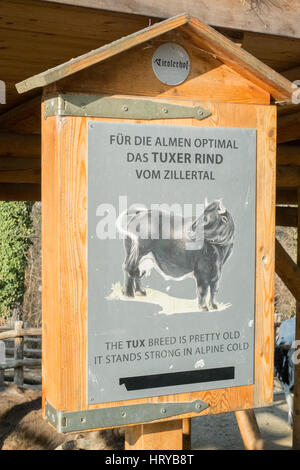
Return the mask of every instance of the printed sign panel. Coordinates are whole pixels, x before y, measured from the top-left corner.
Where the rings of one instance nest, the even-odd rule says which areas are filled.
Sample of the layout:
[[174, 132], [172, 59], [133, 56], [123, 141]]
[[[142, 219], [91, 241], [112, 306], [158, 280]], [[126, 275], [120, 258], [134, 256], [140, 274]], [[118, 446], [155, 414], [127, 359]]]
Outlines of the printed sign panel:
[[88, 372], [87, 388], [89, 404], [253, 384], [254, 365], [255, 245], [256, 172], [256, 130], [148, 124], [103, 123], [89, 121], [88, 126]]

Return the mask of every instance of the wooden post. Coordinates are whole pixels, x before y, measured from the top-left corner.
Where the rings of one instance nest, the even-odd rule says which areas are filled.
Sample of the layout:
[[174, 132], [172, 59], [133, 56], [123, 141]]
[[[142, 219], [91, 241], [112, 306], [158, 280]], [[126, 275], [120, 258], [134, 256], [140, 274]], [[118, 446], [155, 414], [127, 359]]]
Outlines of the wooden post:
[[191, 448], [191, 419], [189, 418], [187, 418], [182, 420], [183, 422], [183, 450], [190, 450]]
[[[294, 396], [294, 401], [293, 424], [293, 448], [299, 451], [300, 447], [300, 363], [295, 365], [295, 373]], [[297, 264], [300, 268], [300, 188], [298, 188], [298, 228], [297, 251]], [[296, 303], [296, 332], [295, 339], [298, 340], [300, 339], [300, 302], [299, 299]]]
[[[5, 345], [4, 341], [0, 341], [0, 364], [5, 362]], [[4, 388], [4, 370], [0, 370], [0, 390]]]
[[246, 450], [263, 450], [263, 442], [257, 422], [253, 408], [248, 410], [235, 411], [237, 421], [240, 431], [243, 442]]
[[[21, 331], [23, 327], [23, 322], [21, 321], [16, 321], [15, 324], [15, 328], [16, 336], [14, 342], [15, 351], [14, 352], [14, 359], [17, 360], [23, 360], [24, 356], [24, 338]], [[22, 387], [24, 382], [24, 374], [23, 365], [14, 368], [14, 382], [18, 387]]]
[[144, 424], [134, 426], [126, 427], [125, 434], [125, 450], [183, 450], [183, 420], [173, 420], [164, 422]]

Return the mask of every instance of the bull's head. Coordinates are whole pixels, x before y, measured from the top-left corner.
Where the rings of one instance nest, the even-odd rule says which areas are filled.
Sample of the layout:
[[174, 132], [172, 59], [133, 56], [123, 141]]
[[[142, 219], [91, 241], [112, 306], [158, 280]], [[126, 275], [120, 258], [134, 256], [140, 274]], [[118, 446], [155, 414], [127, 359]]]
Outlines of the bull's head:
[[191, 225], [188, 232], [188, 239], [194, 241], [205, 240], [210, 243], [221, 244], [229, 243], [233, 238], [234, 228], [234, 224], [231, 216], [224, 206], [221, 200], [216, 200], [210, 203], [209, 204], [205, 198], [204, 211]]
[[234, 225], [233, 220], [230, 214], [227, 210], [223, 205], [222, 200], [215, 200], [206, 207], [204, 211], [204, 236], [205, 240], [211, 243], [222, 245], [228, 243], [233, 240], [234, 229]]

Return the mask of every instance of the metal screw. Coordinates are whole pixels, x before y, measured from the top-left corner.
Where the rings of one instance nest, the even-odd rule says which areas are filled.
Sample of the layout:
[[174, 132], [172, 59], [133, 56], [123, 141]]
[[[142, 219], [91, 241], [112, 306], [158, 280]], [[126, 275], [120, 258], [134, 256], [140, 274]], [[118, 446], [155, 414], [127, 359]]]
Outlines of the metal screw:
[[197, 113], [200, 117], [201, 116], [203, 115], [203, 111], [199, 110], [198, 109]]
[[168, 109], [165, 107], [163, 107], [162, 110], [164, 113], [168, 113]]
[[121, 414], [122, 418], [125, 418], [126, 416], [126, 412], [122, 412]]
[[164, 408], [162, 408], [161, 411], [162, 414], [165, 414], [166, 413], [166, 409]]
[[124, 105], [122, 107], [123, 112], [124, 111], [128, 111], [128, 106]]
[[196, 407], [197, 410], [200, 410], [201, 408], [201, 404], [200, 403], [196, 403], [195, 407]]

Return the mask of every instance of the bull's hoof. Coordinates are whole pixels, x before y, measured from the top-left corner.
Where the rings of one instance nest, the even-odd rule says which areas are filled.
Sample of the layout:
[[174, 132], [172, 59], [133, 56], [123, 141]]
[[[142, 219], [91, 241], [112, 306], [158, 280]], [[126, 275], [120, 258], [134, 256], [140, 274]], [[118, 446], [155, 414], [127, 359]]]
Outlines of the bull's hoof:
[[134, 292], [131, 290], [123, 290], [123, 295], [127, 297], [134, 297]]
[[212, 309], [217, 310], [218, 310], [218, 305], [214, 303], [211, 304]]
[[146, 290], [142, 289], [143, 290], [138, 290], [137, 289], [136, 294], [143, 296], [146, 296], [147, 294]]
[[207, 306], [205, 305], [199, 305], [199, 310], [203, 312], [208, 312], [209, 310]]

